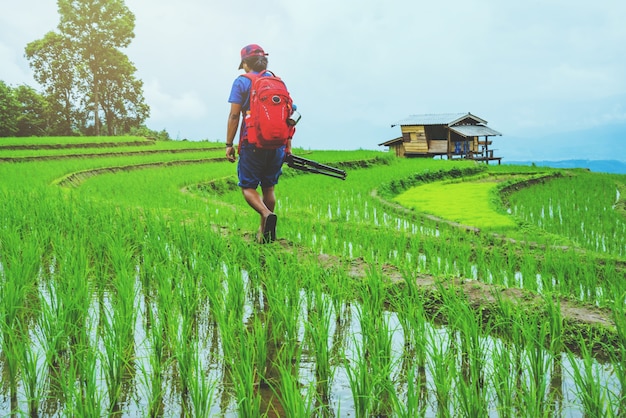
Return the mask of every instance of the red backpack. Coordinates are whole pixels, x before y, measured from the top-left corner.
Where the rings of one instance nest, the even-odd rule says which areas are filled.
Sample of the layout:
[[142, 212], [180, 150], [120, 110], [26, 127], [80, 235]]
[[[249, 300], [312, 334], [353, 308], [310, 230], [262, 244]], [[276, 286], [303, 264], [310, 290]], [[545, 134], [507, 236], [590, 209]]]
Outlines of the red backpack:
[[[262, 148], [274, 149], [287, 144], [288, 140], [292, 138], [295, 131], [295, 126], [289, 125], [287, 121], [293, 111], [293, 102], [284, 82], [270, 71], [257, 74], [242, 74], [252, 81], [249, 97], [250, 108], [245, 116], [248, 142]], [[263, 75], [267, 73], [272, 75]]]

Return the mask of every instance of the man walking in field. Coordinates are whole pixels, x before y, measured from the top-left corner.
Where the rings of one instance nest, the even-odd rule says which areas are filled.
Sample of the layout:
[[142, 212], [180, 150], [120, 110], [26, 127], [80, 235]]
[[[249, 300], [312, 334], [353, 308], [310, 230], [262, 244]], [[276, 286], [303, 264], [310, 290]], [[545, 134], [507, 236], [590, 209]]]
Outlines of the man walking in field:
[[[276, 240], [276, 229], [277, 217], [274, 212], [276, 201], [274, 189], [282, 172], [281, 168], [284, 161], [286, 153], [290, 153], [292, 129], [291, 135], [275, 145], [269, 146], [256, 137], [262, 134], [249, 127], [245, 120], [255, 115], [250, 114], [252, 97], [251, 92], [254, 83], [258, 83], [258, 78], [270, 77], [275, 78], [273, 74], [267, 70], [267, 53], [258, 45], [252, 44], [244, 47], [241, 51], [241, 60], [239, 68], [244, 70], [245, 74], [239, 76], [234, 80], [229, 98], [230, 110], [227, 124], [226, 145], [226, 158], [233, 163], [237, 160], [234, 145], [234, 140], [242, 115], [238, 148], [239, 159], [237, 168], [239, 184], [246, 202], [260, 215], [260, 226], [257, 239], [261, 244]], [[291, 105], [290, 99], [287, 94], [288, 103], [289, 109]], [[261, 195], [256, 189], [261, 186]], [[281, 123], [287, 124], [284, 118]]]

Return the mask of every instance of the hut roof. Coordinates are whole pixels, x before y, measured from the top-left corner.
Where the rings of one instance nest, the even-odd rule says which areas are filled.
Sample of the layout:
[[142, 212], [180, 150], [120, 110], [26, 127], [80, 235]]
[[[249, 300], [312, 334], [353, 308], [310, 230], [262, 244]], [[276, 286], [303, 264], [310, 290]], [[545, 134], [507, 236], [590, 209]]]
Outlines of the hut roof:
[[457, 113], [435, 114], [431, 114], [411, 115], [391, 125], [391, 127], [400, 126], [405, 126], [420, 125], [424, 126], [431, 125], [444, 125], [451, 126], [467, 118], [470, 118], [474, 120], [478, 123], [486, 124], [486, 121], [468, 112], [469, 113]]
[[388, 146], [392, 145], [396, 143], [403, 142], [403, 137], [399, 137], [392, 139], [379, 144], [377, 145], [382, 146]]
[[486, 126], [482, 125], [459, 125], [457, 126], [451, 126], [450, 130], [455, 132], [459, 134], [464, 137], [492, 136], [501, 136], [502, 134]]

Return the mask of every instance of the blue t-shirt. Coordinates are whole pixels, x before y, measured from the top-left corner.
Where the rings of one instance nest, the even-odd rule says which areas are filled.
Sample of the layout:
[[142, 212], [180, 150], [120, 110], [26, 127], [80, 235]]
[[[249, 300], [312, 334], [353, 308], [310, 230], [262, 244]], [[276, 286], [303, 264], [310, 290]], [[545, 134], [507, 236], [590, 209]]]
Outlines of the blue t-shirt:
[[[232, 86], [230, 96], [228, 100], [230, 104], [231, 103], [238, 104], [242, 106], [242, 111], [244, 112], [248, 109], [243, 109], [244, 104], [248, 101], [249, 93], [251, 86], [251, 80], [244, 76], [240, 76], [235, 79]], [[249, 102], [246, 106], [249, 107]]]
[[[233, 83], [228, 101], [230, 103], [240, 104], [242, 107], [242, 114], [245, 114], [250, 105], [249, 100], [249, 95], [252, 84], [252, 80], [247, 77], [241, 75], [235, 79]], [[242, 118], [240, 130], [240, 141], [246, 139], [247, 135], [245, 123], [245, 118]], [[272, 74], [266, 70], [263, 76], [269, 76]], [[259, 74], [256, 72], [250, 72], [253, 74]]]

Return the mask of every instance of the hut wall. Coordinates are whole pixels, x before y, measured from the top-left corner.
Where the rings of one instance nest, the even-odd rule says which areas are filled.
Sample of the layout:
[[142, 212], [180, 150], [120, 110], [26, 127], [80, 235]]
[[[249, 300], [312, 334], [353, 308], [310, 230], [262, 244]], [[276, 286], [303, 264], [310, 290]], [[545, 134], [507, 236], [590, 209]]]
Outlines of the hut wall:
[[448, 141], [446, 140], [431, 140], [430, 143], [429, 152], [433, 154], [447, 154], [448, 150]]
[[404, 147], [402, 143], [401, 143], [394, 145], [390, 146], [391, 149], [394, 154], [398, 157], [403, 157], [405, 156], [405, 152]]
[[404, 138], [406, 133], [410, 138], [410, 142], [404, 142], [404, 148], [406, 153], [428, 153], [428, 144], [426, 139], [426, 135], [425, 131], [424, 126], [402, 126], [402, 133]]

